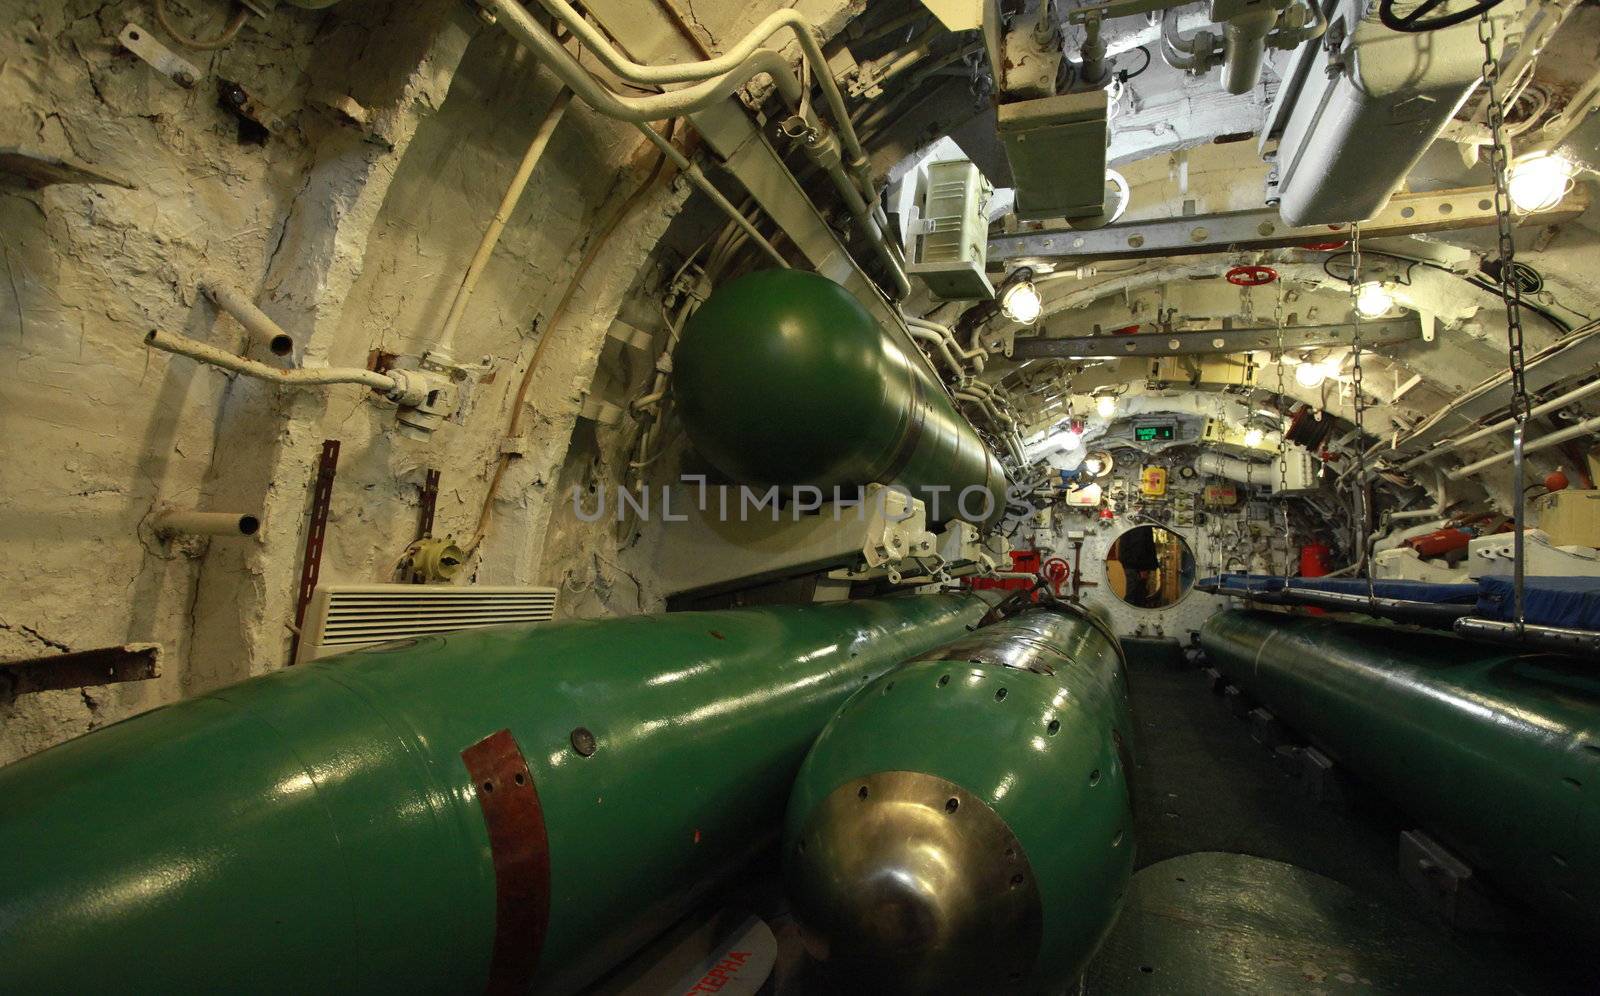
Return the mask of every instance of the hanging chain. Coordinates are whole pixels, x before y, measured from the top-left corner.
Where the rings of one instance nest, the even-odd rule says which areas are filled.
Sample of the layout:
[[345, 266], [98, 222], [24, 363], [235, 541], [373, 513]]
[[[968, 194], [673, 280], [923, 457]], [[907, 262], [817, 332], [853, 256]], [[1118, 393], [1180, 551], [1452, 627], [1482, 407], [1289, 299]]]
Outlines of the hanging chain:
[[1274, 315], [1277, 338], [1277, 399], [1275, 407], [1279, 409], [1279, 443], [1278, 447], [1279, 497], [1284, 529], [1284, 550], [1283, 573], [1286, 578], [1290, 576], [1293, 550], [1289, 509], [1287, 498], [1288, 487], [1287, 472], [1287, 430], [1283, 423], [1282, 410], [1286, 399], [1284, 382], [1285, 342], [1284, 288], [1281, 278], [1278, 283]]
[[1504, 132], [1504, 107], [1496, 88], [1499, 81], [1499, 72], [1493, 44], [1494, 27], [1486, 12], [1479, 22], [1479, 37], [1484, 47], [1482, 74], [1486, 92], [1487, 120], [1491, 135], [1490, 164], [1495, 186], [1494, 198], [1497, 224], [1499, 265], [1498, 281], [1507, 316], [1508, 363], [1512, 390], [1512, 415], [1519, 424], [1528, 420], [1529, 403], [1524, 377], [1524, 352], [1521, 316], [1521, 286], [1516, 277], [1515, 251], [1508, 184], [1509, 151]]
[[1353, 534], [1352, 549], [1365, 563], [1369, 603], [1376, 604], [1366, 525], [1369, 495], [1365, 451], [1366, 447], [1364, 426], [1366, 402], [1363, 387], [1362, 317], [1359, 305], [1362, 265], [1359, 222], [1351, 226], [1351, 267], [1349, 281], [1352, 310], [1352, 383], [1355, 431], [1355, 477], [1352, 485], [1353, 497], [1351, 505]]
[[1494, 179], [1499, 263], [1499, 290], [1505, 306], [1507, 323], [1508, 368], [1511, 391], [1511, 412], [1514, 420], [1512, 497], [1514, 517], [1513, 552], [1514, 620], [1520, 636], [1525, 620], [1524, 585], [1525, 563], [1524, 551], [1525, 493], [1524, 441], [1530, 406], [1524, 375], [1524, 348], [1521, 318], [1521, 287], [1516, 275], [1515, 252], [1508, 185], [1509, 152], [1504, 131], [1504, 105], [1496, 88], [1499, 81], [1499, 69], [1494, 50], [1494, 25], [1486, 11], [1479, 22], [1479, 36], [1484, 48], [1482, 74], [1486, 92], [1487, 118], [1491, 136], [1490, 164]]

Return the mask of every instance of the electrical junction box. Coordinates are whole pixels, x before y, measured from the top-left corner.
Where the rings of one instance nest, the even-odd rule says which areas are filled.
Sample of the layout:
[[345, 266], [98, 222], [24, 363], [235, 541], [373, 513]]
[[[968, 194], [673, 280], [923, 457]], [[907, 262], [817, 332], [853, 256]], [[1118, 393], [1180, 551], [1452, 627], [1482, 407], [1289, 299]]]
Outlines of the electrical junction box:
[[1291, 443], [1280, 457], [1284, 464], [1283, 472], [1270, 482], [1273, 494], [1296, 494], [1316, 491], [1320, 488], [1321, 482], [1318, 476], [1316, 463], [1310, 452], [1305, 448]]
[[1189, 384], [1197, 387], [1256, 386], [1258, 368], [1250, 358], [1250, 353], [1235, 355], [1200, 356], [1192, 355], [1156, 357], [1149, 360], [1146, 375], [1148, 380], [1156, 382]]
[[1155, 466], [1148, 466], [1143, 469], [1140, 480], [1141, 493], [1147, 497], [1162, 497], [1166, 495], [1168, 482], [1168, 472], [1165, 467]]
[[1418, 33], [1395, 32], [1380, 24], [1369, 0], [1336, 0], [1328, 10], [1329, 26], [1323, 42], [1303, 45], [1293, 55], [1262, 130], [1261, 152], [1267, 155], [1270, 139], [1276, 139], [1276, 183], [1268, 188], [1285, 223], [1292, 225], [1337, 224], [1370, 218], [1383, 209], [1413, 167], [1477, 86], [1484, 57], [1476, 18], [1448, 28]]
[[1022, 221], [1095, 217], [1104, 213], [1106, 193], [1107, 95], [1102, 89], [999, 104], [997, 112], [997, 129], [1011, 167], [1016, 197], [1015, 214]]
[[1103, 495], [1103, 490], [1101, 485], [1097, 483], [1092, 483], [1064, 492], [1063, 497], [1065, 504], [1070, 507], [1081, 508], [1094, 508], [1100, 505]]
[[919, 174], [919, 216], [916, 221], [907, 273], [921, 279], [936, 297], [947, 300], [986, 300], [994, 297], [994, 288], [985, 273], [988, 235], [988, 208], [995, 190], [975, 164], [965, 159], [929, 163]]
[[1600, 548], [1600, 491], [1564, 489], [1541, 496], [1533, 504], [1539, 527], [1555, 546], [1580, 546]]
[[1238, 504], [1238, 493], [1237, 488], [1233, 483], [1205, 485], [1202, 492], [1202, 502], [1209, 507], [1232, 507]]

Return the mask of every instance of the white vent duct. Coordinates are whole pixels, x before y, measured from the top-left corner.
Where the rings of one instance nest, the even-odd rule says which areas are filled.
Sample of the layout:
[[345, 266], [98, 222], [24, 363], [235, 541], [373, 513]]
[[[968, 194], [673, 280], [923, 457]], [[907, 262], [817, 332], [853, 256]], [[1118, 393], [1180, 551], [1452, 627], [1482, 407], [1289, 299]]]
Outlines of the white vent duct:
[[1196, 460], [1195, 467], [1201, 474], [1218, 476], [1231, 480], [1252, 485], [1270, 487], [1273, 493], [1279, 493], [1286, 482], [1288, 494], [1316, 490], [1318, 486], [1315, 467], [1309, 452], [1298, 446], [1292, 445], [1287, 448], [1285, 472], [1280, 476], [1278, 456], [1267, 462], [1253, 462], [1214, 451], [1203, 452]]
[[475, 586], [436, 586], [401, 584], [369, 584], [365, 585], [328, 585], [316, 587], [307, 611], [296, 663], [300, 663], [391, 641], [483, 627], [549, 621], [554, 617], [558, 589], [549, 587]]

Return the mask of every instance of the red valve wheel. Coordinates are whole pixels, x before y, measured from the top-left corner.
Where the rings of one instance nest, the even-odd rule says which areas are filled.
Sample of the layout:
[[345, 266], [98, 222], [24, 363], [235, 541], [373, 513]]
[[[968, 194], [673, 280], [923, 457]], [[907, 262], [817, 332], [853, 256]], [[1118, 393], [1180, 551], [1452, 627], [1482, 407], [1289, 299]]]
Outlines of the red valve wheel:
[[1274, 282], [1278, 279], [1277, 271], [1270, 267], [1257, 265], [1242, 265], [1231, 268], [1225, 275], [1228, 282], [1237, 286], [1248, 287], [1260, 286]]
[[1053, 592], [1058, 596], [1061, 592], [1061, 586], [1065, 583], [1071, 572], [1071, 568], [1064, 559], [1056, 557], [1048, 560], [1044, 563], [1042, 570], [1043, 575], [1052, 588]]

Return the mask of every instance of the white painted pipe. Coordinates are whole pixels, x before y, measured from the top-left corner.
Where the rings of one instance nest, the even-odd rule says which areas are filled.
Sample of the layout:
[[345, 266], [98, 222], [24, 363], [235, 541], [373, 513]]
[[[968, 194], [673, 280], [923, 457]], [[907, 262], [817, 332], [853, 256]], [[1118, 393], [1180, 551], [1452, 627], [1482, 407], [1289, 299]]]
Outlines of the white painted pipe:
[[[1524, 454], [1543, 450], [1580, 437], [1600, 432], [1600, 415], [1527, 443], [1523, 447]], [[1460, 480], [1513, 457], [1516, 451], [1513, 447], [1452, 471], [1447, 475], [1450, 480]]]
[[[637, 123], [691, 113], [729, 96], [754, 76], [764, 72], [772, 78], [786, 104], [798, 113], [803, 106], [804, 91], [785, 59], [772, 50], [755, 47], [761, 39], [777, 31], [775, 26], [764, 35], [747, 35], [748, 54], [723, 75], [709, 78], [688, 88], [642, 97], [621, 97], [595, 80], [517, 0], [482, 0], [517, 37], [591, 105], [610, 117]], [[902, 300], [910, 294], [910, 283], [871, 210], [877, 196], [866, 160], [823, 56], [803, 16], [780, 12], [768, 20], [794, 27], [831, 108], [844, 159], [823, 154], [826, 143], [806, 144], [805, 149], [832, 180], [857, 225], [888, 272], [894, 285], [894, 300]], [[558, 0], [545, 4], [563, 25], [599, 52], [609, 53], [601, 60], [621, 75], [639, 82], [660, 82], [648, 78], [650, 68], [625, 59], [569, 5]], [[806, 110], [808, 128], [818, 128], [813, 114]], [[725, 60], [711, 60], [719, 67]], [[735, 52], [746, 50], [742, 42]]]
[[158, 535], [165, 536], [182, 535], [250, 536], [259, 532], [260, 522], [258, 515], [243, 513], [221, 512], [205, 512], [189, 510], [165, 510], [156, 514], [151, 521], [151, 526]]
[[1216, 452], [1203, 452], [1196, 461], [1196, 468], [1200, 473], [1223, 477], [1238, 482], [1261, 486], [1269, 486], [1277, 480], [1275, 462], [1255, 463]]
[[724, 100], [757, 75], [769, 74], [788, 105], [797, 107], [803, 91], [786, 59], [771, 49], [752, 47], [733, 67], [682, 89], [641, 96], [620, 96], [598, 81], [571, 56], [559, 41], [516, 0], [483, 0], [484, 6], [495, 14], [498, 22], [522, 41], [573, 90], [591, 105], [611, 118], [636, 123], [662, 120], [696, 112]]
[[1232, 18], [1224, 24], [1224, 65], [1222, 75], [1224, 89], [1229, 93], [1237, 95], [1251, 92], [1258, 83], [1268, 35], [1277, 20], [1277, 12], [1270, 8]]
[[[1465, 435], [1444, 440], [1424, 453], [1400, 465], [1400, 469], [1407, 470], [1485, 437], [1509, 430], [1515, 426], [1515, 418], [1508, 418]], [[1600, 392], [1600, 378], [1532, 408], [1529, 413], [1530, 418], [1537, 417]]]
[[780, 30], [791, 29], [829, 108], [850, 168], [861, 184], [861, 193], [869, 200], [876, 200], [876, 194], [866, 169], [866, 157], [851, 123], [849, 112], [812, 25], [805, 15], [793, 9], [780, 10], [771, 14], [719, 57], [703, 61], [664, 66], [650, 66], [634, 62], [621, 53], [566, 0], [539, 0], [547, 11], [578, 38], [614, 73], [626, 80], [641, 83], [686, 82], [705, 79], [734, 70], [765, 41]]
[[1437, 517], [1442, 513], [1447, 504], [1446, 493], [1446, 478], [1442, 472], [1436, 472], [1435, 481], [1435, 500], [1433, 505], [1424, 509], [1391, 513], [1388, 518], [1390, 522], [1412, 521]]
[[354, 368], [303, 368], [281, 369], [248, 359], [188, 337], [159, 330], [151, 330], [145, 338], [146, 344], [166, 352], [184, 356], [255, 378], [295, 387], [350, 383], [363, 385], [392, 395], [399, 390], [400, 384], [395, 378], [370, 370]]
[[944, 340], [936, 333], [919, 325], [908, 321], [908, 330], [913, 337], [921, 341], [927, 342], [934, 346], [953, 376], [959, 378], [966, 376], [966, 370], [958, 360], [953, 356]]
[[[484, 0], [485, 5], [497, 14], [499, 23], [530, 48], [572, 89], [598, 110], [610, 116], [633, 123], [685, 176], [739, 227], [780, 267], [788, 267], [786, 260], [738, 209], [680, 152], [648, 124], [649, 117], [641, 118], [620, 99], [598, 84], [515, 0]], [[741, 81], [721, 96], [726, 96], [745, 81]], [[690, 93], [692, 89], [676, 93]]]
[[1208, 30], [1202, 30], [1190, 37], [1183, 37], [1177, 29], [1177, 17], [1174, 9], [1168, 9], [1163, 15], [1160, 39], [1162, 57], [1170, 67], [1183, 71], [1206, 72], [1221, 56], [1216, 50], [1216, 37]]
[[455, 337], [469, 301], [481, 276], [533, 173], [548, 145], [571, 100], [572, 90], [563, 87], [540, 123], [457, 289], [433, 350], [444, 363], [452, 362]]
[[273, 353], [283, 355], [292, 351], [293, 339], [283, 328], [257, 307], [249, 297], [230, 284], [211, 274], [202, 274], [198, 282], [200, 290], [237, 321], [255, 338], [266, 342]]

